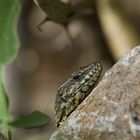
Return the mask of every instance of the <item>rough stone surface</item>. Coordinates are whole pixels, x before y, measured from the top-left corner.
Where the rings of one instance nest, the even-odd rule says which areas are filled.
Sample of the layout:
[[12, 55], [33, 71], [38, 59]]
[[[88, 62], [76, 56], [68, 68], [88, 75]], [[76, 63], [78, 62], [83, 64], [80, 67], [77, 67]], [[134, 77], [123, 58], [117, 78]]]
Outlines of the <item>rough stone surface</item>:
[[140, 139], [140, 45], [128, 53], [111, 68], [105, 75], [98, 85], [92, 92], [79, 106], [69, 117], [63, 124], [63, 125], [52, 134], [50, 140], [136, 140]]

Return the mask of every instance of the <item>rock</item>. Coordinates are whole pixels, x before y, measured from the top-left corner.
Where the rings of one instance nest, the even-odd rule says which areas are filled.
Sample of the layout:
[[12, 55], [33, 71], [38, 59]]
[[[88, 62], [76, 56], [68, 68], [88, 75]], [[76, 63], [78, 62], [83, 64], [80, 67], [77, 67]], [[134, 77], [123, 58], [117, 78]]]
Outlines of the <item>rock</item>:
[[108, 71], [98, 85], [92, 92], [78, 107], [69, 117], [62, 125], [62, 126], [55, 131], [50, 138], [50, 140], [136, 140], [140, 139], [140, 45], [132, 50], [128, 53], [120, 60]]

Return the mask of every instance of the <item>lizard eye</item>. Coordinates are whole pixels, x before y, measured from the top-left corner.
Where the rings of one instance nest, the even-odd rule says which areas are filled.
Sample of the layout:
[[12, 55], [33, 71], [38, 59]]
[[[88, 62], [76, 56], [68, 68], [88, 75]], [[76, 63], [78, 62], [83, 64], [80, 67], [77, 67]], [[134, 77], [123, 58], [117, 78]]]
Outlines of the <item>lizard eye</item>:
[[75, 80], [79, 80], [80, 79], [80, 75], [74, 75], [73, 78]]

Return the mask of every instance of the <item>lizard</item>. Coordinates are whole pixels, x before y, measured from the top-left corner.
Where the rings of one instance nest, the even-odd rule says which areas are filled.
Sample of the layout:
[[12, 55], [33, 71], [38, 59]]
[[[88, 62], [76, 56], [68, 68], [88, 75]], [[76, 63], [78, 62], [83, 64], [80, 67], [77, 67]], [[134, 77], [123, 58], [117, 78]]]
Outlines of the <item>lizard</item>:
[[69, 79], [57, 90], [57, 93], [55, 103], [55, 112], [56, 126], [59, 127], [70, 115], [79, 105], [91, 92], [95, 86], [97, 84], [102, 71], [102, 66], [100, 62], [96, 62], [80, 68], [79, 71], [73, 73]]

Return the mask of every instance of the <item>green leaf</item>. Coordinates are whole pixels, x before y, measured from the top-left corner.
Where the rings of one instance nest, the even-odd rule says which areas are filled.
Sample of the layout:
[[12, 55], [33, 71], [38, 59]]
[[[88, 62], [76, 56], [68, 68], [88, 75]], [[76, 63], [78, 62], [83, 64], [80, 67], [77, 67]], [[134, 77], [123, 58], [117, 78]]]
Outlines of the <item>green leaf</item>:
[[4, 64], [8, 62], [14, 58], [16, 56], [18, 47], [19, 47], [19, 40], [17, 36], [17, 30], [16, 32], [17, 24], [17, 18], [20, 12], [21, 7], [20, 2], [20, 0], [0, 0], [0, 67]]
[[19, 46], [19, 41], [17, 35], [17, 29], [16, 31], [17, 26], [17, 22], [18, 16], [20, 12], [21, 7], [20, 2], [19, 0], [0, 0], [0, 121], [1, 123], [0, 128], [2, 128], [6, 127], [7, 122], [10, 118], [10, 115], [8, 111], [8, 107], [7, 100], [4, 88], [2, 82], [2, 67], [5, 63], [9, 62], [15, 57], [17, 53], [17, 49]]
[[9, 116], [8, 107], [8, 102], [7, 97], [5, 93], [3, 85], [1, 79], [0, 82], [0, 121], [3, 121], [8, 120]]
[[30, 128], [39, 127], [47, 124], [49, 120], [48, 116], [47, 116], [44, 114], [38, 111], [34, 111], [36, 112], [33, 112], [30, 114], [17, 119], [17, 120], [14, 121], [9, 123], [10, 126], [16, 128]]

